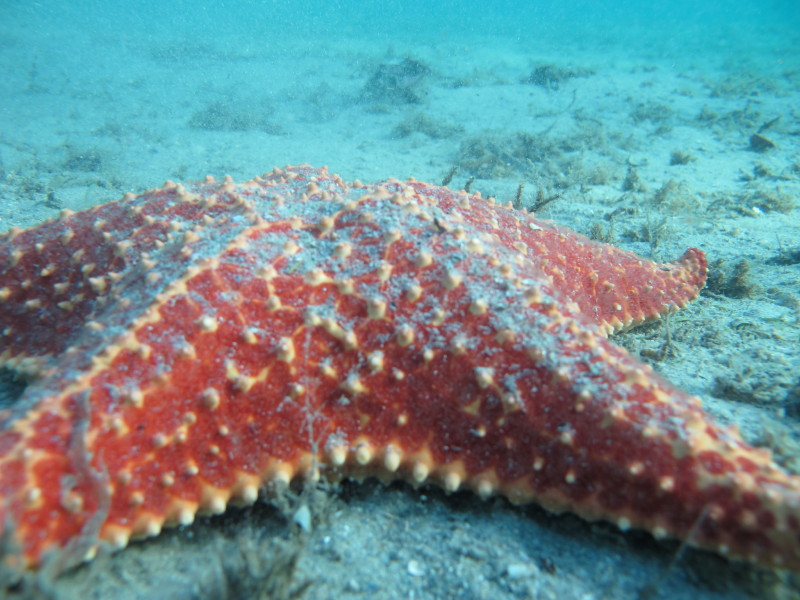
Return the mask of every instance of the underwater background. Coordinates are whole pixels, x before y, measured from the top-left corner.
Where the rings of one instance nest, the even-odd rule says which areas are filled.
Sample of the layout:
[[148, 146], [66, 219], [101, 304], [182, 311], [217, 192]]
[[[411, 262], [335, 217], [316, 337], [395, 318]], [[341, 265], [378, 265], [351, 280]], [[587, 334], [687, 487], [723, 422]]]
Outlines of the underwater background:
[[[711, 263], [708, 287], [697, 301], [668, 321], [618, 336], [616, 340], [693, 395], [721, 422], [738, 426], [749, 443], [770, 448], [783, 468], [800, 474], [800, 5], [787, 1], [460, 2], [448, 1], [276, 2], [0, 1], [0, 231], [33, 225], [66, 209], [79, 210], [174, 180], [199, 180], [209, 174], [245, 179], [287, 164], [325, 165], [348, 180], [418, 179], [512, 201], [520, 188], [525, 206], [553, 197], [536, 214], [658, 261], [673, 260], [689, 246], [703, 248]], [[295, 506], [263, 503], [171, 531], [86, 566], [42, 590], [55, 598], [214, 598], [257, 597], [352, 598], [787, 598], [800, 596], [798, 577], [730, 563], [716, 556], [571, 517], [429, 489], [351, 483], [310, 502], [316, 526], [305, 532], [292, 523]]]

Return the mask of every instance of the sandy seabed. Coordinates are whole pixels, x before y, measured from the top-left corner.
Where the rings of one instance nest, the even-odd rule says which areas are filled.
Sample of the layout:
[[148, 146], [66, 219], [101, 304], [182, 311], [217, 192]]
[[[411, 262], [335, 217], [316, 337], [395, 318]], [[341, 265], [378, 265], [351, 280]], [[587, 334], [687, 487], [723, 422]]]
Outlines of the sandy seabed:
[[[47, 29], [21, 19], [0, 25], [0, 132], [0, 229], [31, 226], [65, 208], [78, 210], [171, 180], [197, 180], [208, 174], [247, 178], [289, 163], [324, 164], [347, 179], [414, 178], [474, 190], [510, 202], [521, 185], [524, 205], [554, 197], [536, 214], [659, 261], [675, 259], [689, 245], [705, 249], [711, 263], [708, 287], [694, 304], [669, 319], [616, 337], [617, 341], [704, 402], [707, 410], [723, 423], [737, 424], [748, 442], [770, 448], [783, 468], [800, 474], [800, 77], [799, 40], [781, 31], [755, 30], [677, 53], [666, 43], [627, 44], [610, 32], [602, 39], [549, 34], [562, 44], [500, 36], [445, 36], [432, 42], [359, 36], [258, 40], [232, 36], [128, 35], [119, 31]], [[602, 598], [791, 598], [800, 595], [800, 578], [739, 564], [635, 532], [624, 534], [610, 526], [459, 494], [366, 482], [309, 492], [206, 519], [100, 558], [54, 582], [32, 579], [7, 592], [7, 597], [100, 598]], [[294, 521], [307, 507], [312, 518], [307, 532]]]

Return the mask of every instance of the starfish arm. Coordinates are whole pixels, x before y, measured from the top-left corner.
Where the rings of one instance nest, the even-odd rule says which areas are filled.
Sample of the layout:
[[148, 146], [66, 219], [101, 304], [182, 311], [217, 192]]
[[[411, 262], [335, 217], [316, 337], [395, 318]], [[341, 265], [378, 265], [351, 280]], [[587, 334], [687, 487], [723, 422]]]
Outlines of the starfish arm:
[[439, 212], [459, 215], [462, 227], [492, 238], [516, 254], [515, 259], [533, 261], [541, 270], [541, 275], [564, 295], [579, 306], [582, 312], [606, 334], [622, 331], [680, 309], [696, 298], [705, 284], [708, 264], [704, 252], [691, 247], [677, 261], [659, 264], [613, 246], [595, 241], [567, 228], [534, 218], [531, 214], [483, 202], [470, 202], [468, 197], [426, 184], [413, 182], [414, 190], [423, 197], [436, 198]]
[[[163, 187], [77, 213], [65, 209], [57, 217], [29, 230], [14, 229], [0, 236], [0, 364], [27, 375], [38, 375], [56, 357], [80, 342], [86, 331], [86, 327], [106, 306], [113, 304], [125, 288], [150, 278], [150, 291], [156, 291], [169, 281], [170, 271], [164, 267], [183, 268], [189, 258], [192, 244], [198, 242], [194, 230], [206, 220], [217, 219], [233, 220], [248, 208], [240, 199], [224, 194], [224, 187], [210, 179], [205, 184], [195, 185], [188, 192], [185, 186], [167, 181]], [[157, 263], [162, 266], [158, 273], [152, 273], [152, 266]], [[203, 196], [210, 189], [212, 194]]]

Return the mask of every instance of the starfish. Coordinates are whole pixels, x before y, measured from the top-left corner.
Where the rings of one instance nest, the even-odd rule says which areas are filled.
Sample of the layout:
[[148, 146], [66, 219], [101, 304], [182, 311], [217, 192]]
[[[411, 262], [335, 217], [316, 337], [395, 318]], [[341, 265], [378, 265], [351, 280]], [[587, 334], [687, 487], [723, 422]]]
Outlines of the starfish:
[[734, 429], [716, 425], [695, 398], [678, 389], [608, 339], [608, 335], [677, 310], [696, 298], [705, 281], [707, 264], [704, 253], [690, 248], [676, 262], [657, 264], [481, 196], [409, 180], [362, 185], [305, 165], [274, 171], [247, 182], [174, 183], [78, 213], [62, 212], [58, 218], [24, 231], [15, 229], [0, 237], [0, 364], [31, 379], [19, 400], [0, 414], [0, 523], [7, 541], [6, 562], [24, 570], [55, 562], [65, 568], [91, 558], [100, 548], [121, 549], [133, 539], [157, 535], [165, 525], [190, 524], [198, 513], [222, 513], [229, 503], [254, 503], [262, 490], [279, 488], [299, 479], [376, 477], [493, 495], [638, 529], [769, 567], [800, 569], [800, 478], [780, 470], [767, 450], [749, 447]]

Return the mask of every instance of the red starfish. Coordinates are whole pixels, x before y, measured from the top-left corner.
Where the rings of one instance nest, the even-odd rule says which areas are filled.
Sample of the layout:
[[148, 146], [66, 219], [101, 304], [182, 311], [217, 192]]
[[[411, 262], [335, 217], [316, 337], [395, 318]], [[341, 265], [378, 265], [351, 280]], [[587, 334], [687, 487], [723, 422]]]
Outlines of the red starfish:
[[120, 549], [133, 537], [156, 536], [164, 525], [191, 523], [197, 512], [221, 513], [229, 502], [254, 503], [262, 486], [301, 477], [379, 477], [505, 496], [515, 503], [536, 502], [547, 508], [685, 539], [691, 544], [768, 566], [800, 568], [800, 479], [778, 469], [768, 451], [749, 448], [734, 431], [714, 425], [699, 404], [606, 339], [606, 335], [686, 306], [705, 284], [706, 258], [691, 248], [677, 262], [659, 265], [477, 196], [411, 181], [363, 186], [303, 165], [242, 183], [167, 184], [158, 189], [0, 237], [0, 364], [36, 378], [4, 417], [0, 432], [0, 520], [18, 551], [5, 558], [33, 568], [51, 555], [65, 564], [92, 556], [101, 542]]

